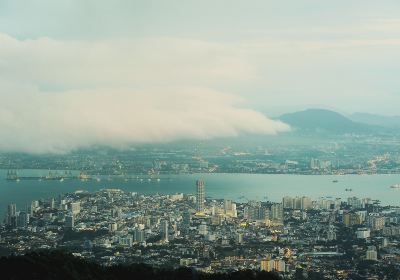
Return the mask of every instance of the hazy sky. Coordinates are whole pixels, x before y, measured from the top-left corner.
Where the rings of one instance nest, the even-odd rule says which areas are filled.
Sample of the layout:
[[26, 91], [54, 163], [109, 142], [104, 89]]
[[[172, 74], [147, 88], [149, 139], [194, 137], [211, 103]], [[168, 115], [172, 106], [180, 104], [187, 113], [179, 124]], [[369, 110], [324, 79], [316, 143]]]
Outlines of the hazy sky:
[[291, 0], [267, 1], [215, 0], [211, 1], [171, 0], [145, 1], [56, 0], [0, 1], [0, 129], [3, 134], [0, 141], [0, 150], [59, 151], [95, 144], [123, 145], [132, 141], [158, 141], [185, 138], [206, 138], [251, 132], [272, 134], [288, 129], [284, 124], [265, 118], [260, 112], [273, 117], [283, 112], [313, 107], [331, 108], [344, 113], [367, 112], [389, 115], [399, 114], [400, 92], [400, 2], [395, 0], [339, 0], [331, 1]]

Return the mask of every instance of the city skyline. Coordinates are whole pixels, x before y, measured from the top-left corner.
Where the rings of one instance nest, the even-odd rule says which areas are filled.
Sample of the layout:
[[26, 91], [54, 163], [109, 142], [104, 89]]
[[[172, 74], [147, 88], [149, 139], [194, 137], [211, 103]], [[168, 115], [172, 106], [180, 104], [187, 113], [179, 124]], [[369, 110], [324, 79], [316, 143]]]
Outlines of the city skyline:
[[[139, 261], [149, 265], [154, 269], [167, 266], [175, 269], [185, 267], [202, 273], [227, 273], [249, 269], [255, 273], [262, 271], [275, 273], [275, 279], [302, 279], [298, 275], [305, 272], [319, 279], [354, 279], [351, 277], [398, 277], [393, 253], [400, 233], [399, 222], [400, 207], [382, 205], [372, 198], [359, 198], [352, 195], [346, 199], [328, 197], [313, 199], [307, 196], [285, 196], [278, 202], [251, 200], [240, 202], [220, 197], [209, 198], [205, 192], [203, 180], [193, 181], [193, 193], [144, 194], [113, 188], [106, 188], [93, 192], [78, 191], [59, 195], [57, 199], [52, 198], [34, 200], [25, 209], [19, 210], [15, 204], [10, 204], [1, 231], [0, 246], [12, 250], [18, 249], [20, 254], [36, 248], [61, 248], [74, 251], [74, 256], [92, 259], [107, 267]], [[22, 239], [17, 232], [29, 237], [29, 242], [15, 242]], [[95, 235], [87, 234], [96, 231]], [[349, 249], [348, 242], [353, 244]]]

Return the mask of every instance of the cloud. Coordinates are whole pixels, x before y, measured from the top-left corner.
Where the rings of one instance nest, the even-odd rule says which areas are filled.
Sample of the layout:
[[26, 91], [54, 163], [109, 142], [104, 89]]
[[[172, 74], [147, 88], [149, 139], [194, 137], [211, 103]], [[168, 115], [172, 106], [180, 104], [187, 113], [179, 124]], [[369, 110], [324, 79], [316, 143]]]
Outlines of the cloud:
[[253, 74], [253, 69], [239, 49], [226, 44], [221, 44], [197, 40], [173, 38], [158, 38], [126, 39], [107, 41], [62, 41], [46, 38], [41, 38], [33, 40], [19, 40], [4, 34], [0, 34], [0, 72], [4, 79], [33, 84], [46, 88], [68, 88], [126, 86], [147, 86], [151, 84], [166, 85], [176, 84], [183, 85], [211, 85], [222, 82], [249, 80]]
[[240, 84], [244, 80], [251, 80], [253, 70], [241, 52], [228, 46], [200, 41], [165, 38], [107, 42], [60, 41], [44, 38], [33, 40], [19, 40], [3, 34], [0, 39], [0, 151], [19, 151], [35, 153], [56, 152], [67, 152], [77, 148], [98, 145], [121, 147], [135, 143], [164, 142], [182, 139], [208, 139], [217, 137], [236, 136], [242, 133], [273, 134], [290, 129], [287, 125], [270, 119], [255, 111], [241, 107], [242, 99], [212, 87], [218, 83]]

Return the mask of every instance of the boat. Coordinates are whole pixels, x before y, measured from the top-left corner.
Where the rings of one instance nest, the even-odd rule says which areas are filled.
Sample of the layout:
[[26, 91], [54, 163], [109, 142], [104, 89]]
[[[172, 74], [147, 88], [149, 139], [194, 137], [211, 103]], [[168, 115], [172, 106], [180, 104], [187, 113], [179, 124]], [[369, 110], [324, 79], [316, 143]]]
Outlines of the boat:
[[354, 191], [350, 188], [346, 188], [345, 191], [352, 192], [350, 191]]
[[400, 184], [393, 184], [395, 185], [391, 185], [390, 188], [395, 189], [400, 189]]
[[16, 170], [9, 170], [8, 169], [7, 174], [6, 180], [13, 181], [18, 181], [19, 177]]
[[79, 180], [83, 181], [87, 181], [92, 179], [90, 175], [87, 174], [82, 171], [78, 177]]
[[338, 180], [336, 179], [331, 182], [335, 183], [338, 183]]

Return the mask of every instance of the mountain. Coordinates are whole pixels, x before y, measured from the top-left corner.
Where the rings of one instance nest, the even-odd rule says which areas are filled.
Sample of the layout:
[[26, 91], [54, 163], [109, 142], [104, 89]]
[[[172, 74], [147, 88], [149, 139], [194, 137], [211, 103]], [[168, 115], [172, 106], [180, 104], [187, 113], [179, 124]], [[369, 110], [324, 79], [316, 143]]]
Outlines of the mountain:
[[372, 125], [376, 125], [389, 128], [400, 129], [400, 116], [385, 116], [366, 113], [355, 113], [351, 115], [350, 114], [349, 118], [354, 121], [357, 122]]
[[296, 131], [317, 133], [340, 134], [350, 133], [361, 134], [379, 133], [386, 131], [383, 127], [356, 122], [336, 112], [324, 109], [307, 109], [307, 110], [282, 115], [278, 118], [288, 124]]

